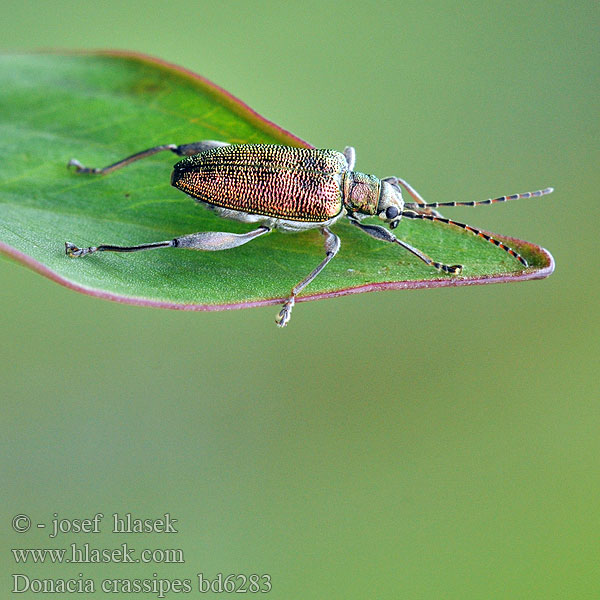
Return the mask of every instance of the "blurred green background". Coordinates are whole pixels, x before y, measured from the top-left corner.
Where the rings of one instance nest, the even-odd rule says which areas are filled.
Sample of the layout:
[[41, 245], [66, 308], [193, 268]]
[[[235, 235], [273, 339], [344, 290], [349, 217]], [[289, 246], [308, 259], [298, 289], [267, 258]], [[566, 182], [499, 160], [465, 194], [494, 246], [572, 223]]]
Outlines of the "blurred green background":
[[[218, 573], [270, 573], [273, 599], [320, 598], [599, 598], [600, 406], [598, 399], [598, 285], [596, 276], [598, 209], [598, 6], [592, 2], [468, 2], [288, 3], [274, 2], [4, 2], [0, 7], [3, 50], [42, 48], [120, 48], [146, 52], [198, 72], [234, 94], [263, 115], [318, 147], [356, 146], [360, 171], [406, 177], [428, 200], [473, 199], [554, 186], [553, 196], [490, 208], [452, 210], [454, 218], [546, 246], [557, 260], [556, 272], [549, 280], [517, 284], [358, 295], [297, 305], [291, 325], [281, 332], [273, 323], [276, 307], [206, 314], [129, 307], [76, 294], [8, 260], [0, 260], [2, 433], [1, 584], [6, 598], [15, 572], [35, 577], [152, 578], [214, 577]], [[66, 547], [73, 541], [98, 547], [183, 548], [185, 565], [15, 565], [8, 548]], [[54, 513], [67, 518], [92, 517], [97, 511], [105, 514], [103, 533], [49, 539], [43, 530], [14, 534], [9, 521], [19, 512], [48, 525]], [[115, 512], [158, 518], [167, 511], [179, 522], [176, 536], [108, 534], [109, 516]]]

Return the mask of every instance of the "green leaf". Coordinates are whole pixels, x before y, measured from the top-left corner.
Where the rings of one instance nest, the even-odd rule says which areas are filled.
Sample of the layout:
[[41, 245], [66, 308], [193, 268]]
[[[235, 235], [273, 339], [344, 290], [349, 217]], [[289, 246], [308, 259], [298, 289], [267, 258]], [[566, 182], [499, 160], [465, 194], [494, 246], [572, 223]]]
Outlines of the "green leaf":
[[[245, 232], [253, 226], [223, 220], [169, 185], [170, 171], [175, 157], [170, 153], [157, 154], [107, 176], [79, 176], [65, 167], [73, 156], [89, 166], [103, 166], [154, 145], [216, 139], [234, 143], [277, 143], [302, 146], [308, 144], [267, 121], [232, 96], [197, 75], [148, 57], [127, 53], [107, 52], [90, 54], [37, 54], [0, 57], [0, 250], [58, 282], [82, 292], [124, 302], [176, 308], [214, 309], [240, 307], [279, 302], [292, 288], [324, 258], [322, 237], [316, 230], [293, 235], [276, 232], [233, 250], [210, 253], [168, 249], [128, 254], [105, 253], [74, 260], [65, 256], [64, 243], [67, 239], [80, 246], [105, 244], [130, 245], [168, 239], [188, 233], [215, 230]], [[428, 287], [543, 278], [553, 272], [553, 259], [547, 251], [528, 243], [499, 236], [530, 261], [526, 270], [511, 256], [474, 235], [444, 224], [404, 220], [394, 233], [440, 262], [465, 265], [462, 276], [440, 274], [397, 246], [376, 241], [343, 221], [334, 227], [343, 242], [339, 254], [305, 291], [305, 299], [378, 289]]]

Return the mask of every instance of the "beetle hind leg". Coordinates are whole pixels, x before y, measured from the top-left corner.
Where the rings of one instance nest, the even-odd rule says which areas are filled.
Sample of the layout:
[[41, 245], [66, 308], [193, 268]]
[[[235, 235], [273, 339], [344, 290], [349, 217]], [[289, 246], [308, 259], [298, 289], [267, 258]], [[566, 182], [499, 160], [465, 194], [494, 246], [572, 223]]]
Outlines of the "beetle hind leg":
[[80, 248], [69, 242], [65, 242], [65, 253], [72, 258], [76, 258], [100, 251], [125, 252], [132, 252], [157, 248], [172, 247], [206, 251], [217, 251], [229, 249], [245, 244], [259, 236], [268, 233], [272, 230], [264, 225], [257, 229], [243, 234], [238, 234], [226, 232], [200, 232], [187, 235], [165, 241], [148, 243], [134, 246], [125, 246], [103, 245]]
[[324, 268], [336, 255], [340, 247], [340, 240], [338, 236], [333, 233], [327, 228], [323, 227], [320, 232], [325, 236], [325, 245], [326, 257], [314, 270], [291, 290], [291, 294], [276, 317], [276, 322], [279, 327], [284, 327], [290, 320], [296, 297], [300, 292], [303, 289], [315, 279]]
[[228, 143], [214, 140], [205, 140], [203, 141], [180, 145], [172, 144], [166, 144], [153, 147], [134, 154], [102, 168], [98, 168], [86, 167], [76, 159], [71, 159], [66, 167], [75, 167], [76, 173], [83, 174], [92, 174], [105, 175], [130, 164], [136, 161], [153, 155], [159, 152], [169, 150], [179, 156], [189, 156], [203, 152], [215, 148], [229, 145]]

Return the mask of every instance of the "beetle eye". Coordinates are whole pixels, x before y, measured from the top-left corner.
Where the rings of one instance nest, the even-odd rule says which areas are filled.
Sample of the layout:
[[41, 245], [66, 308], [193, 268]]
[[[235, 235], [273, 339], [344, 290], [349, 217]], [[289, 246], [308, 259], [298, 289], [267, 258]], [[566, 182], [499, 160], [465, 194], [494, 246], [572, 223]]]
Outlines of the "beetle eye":
[[390, 220], [395, 218], [398, 216], [399, 212], [398, 208], [395, 206], [389, 206], [386, 210], [386, 218]]

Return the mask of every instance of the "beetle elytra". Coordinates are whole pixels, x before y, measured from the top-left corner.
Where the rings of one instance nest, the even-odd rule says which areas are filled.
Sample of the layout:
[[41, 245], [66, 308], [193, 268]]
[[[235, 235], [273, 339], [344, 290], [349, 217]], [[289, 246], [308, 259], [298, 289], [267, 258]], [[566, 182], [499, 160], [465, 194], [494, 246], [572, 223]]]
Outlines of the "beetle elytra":
[[[324, 268], [338, 252], [341, 240], [329, 228], [344, 215], [355, 226], [375, 239], [400, 245], [431, 267], [449, 274], [460, 274], [462, 265], [447, 265], [434, 260], [418, 249], [399, 239], [384, 226], [361, 223], [365, 217], [377, 216], [394, 230], [402, 218], [431, 220], [460, 227], [492, 243], [512, 256], [526, 267], [527, 261], [510, 247], [481, 231], [466, 224], [442, 217], [435, 209], [442, 206], [474, 206], [540, 196], [551, 193], [552, 188], [473, 202], [426, 203], [417, 191], [400, 177], [379, 178], [355, 171], [355, 150], [349, 146], [343, 152], [276, 145], [231, 144], [209, 140], [183, 145], [167, 144], [150, 148], [103, 168], [87, 168], [74, 158], [68, 164], [83, 174], [107, 174], [140, 159], [168, 150], [184, 158], [174, 166], [171, 179], [172, 185], [213, 210], [222, 217], [259, 225], [256, 229], [244, 234], [221, 232], [198, 232], [168, 240], [132, 246], [102, 245], [80, 248], [69, 242], [65, 242], [66, 254], [73, 258], [101, 251], [130, 252], [157, 248], [174, 247], [208, 251], [226, 250], [242, 245], [275, 229], [287, 232], [296, 232], [317, 228], [323, 235], [326, 256], [318, 266], [292, 289], [276, 319], [277, 324], [282, 327], [288, 323], [297, 296]], [[404, 202], [400, 185], [408, 192], [414, 202]]]

